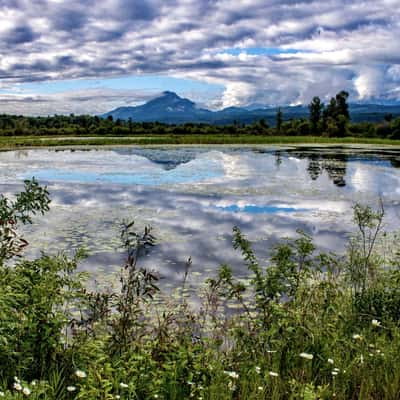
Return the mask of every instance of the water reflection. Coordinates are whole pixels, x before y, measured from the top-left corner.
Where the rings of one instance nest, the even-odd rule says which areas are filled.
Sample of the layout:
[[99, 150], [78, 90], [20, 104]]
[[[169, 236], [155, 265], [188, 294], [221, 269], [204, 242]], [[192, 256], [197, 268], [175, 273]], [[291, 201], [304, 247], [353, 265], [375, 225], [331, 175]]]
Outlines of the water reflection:
[[252, 204], [241, 206], [234, 204], [232, 205], [216, 207], [222, 211], [233, 212], [242, 212], [254, 214], [261, 214], [268, 213], [266, 214], [283, 213], [290, 213], [297, 212], [306, 211], [306, 209], [290, 207], [276, 206], [260, 206]]
[[397, 157], [390, 159], [391, 165], [395, 168], [400, 168], [400, 157]]
[[400, 151], [386, 149], [266, 147], [249, 148], [227, 147], [188, 147], [128, 148], [80, 150], [39, 150], [0, 152], [0, 193], [11, 194], [21, 189], [23, 179], [35, 176], [48, 185], [53, 200], [51, 213], [26, 229], [32, 254], [39, 249], [54, 253], [61, 249], [72, 250], [82, 246], [86, 247], [92, 256], [81, 267], [92, 272], [96, 277], [113, 280], [124, 255], [118, 238], [119, 222], [123, 219], [135, 220], [138, 229], [151, 224], [160, 243], [142, 262], [147, 266], [158, 268], [168, 284], [180, 283], [183, 266], [188, 257], [192, 256], [196, 282], [206, 278], [222, 262], [230, 263], [238, 274], [245, 268], [238, 255], [232, 248], [232, 227], [238, 225], [254, 244], [255, 251], [263, 261], [268, 257], [270, 248], [282, 237], [294, 236], [299, 228], [313, 236], [317, 245], [325, 249], [343, 251], [348, 233], [352, 228], [351, 206], [357, 201], [376, 206], [379, 195], [383, 197], [387, 219], [386, 229], [396, 229], [400, 220]]
[[196, 158], [197, 154], [199, 153], [199, 149], [184, 148], [180, 148], [170, 149], [167, 152], [165, 148], [126, 148], [120, 149], [113, 150], [117, 153], [123, 155], [130, 154], [135, 155], [146, 158], [150, 161], [162, 167], [163, 169], [168, 170], [174, 169], [180, 165], [188, 163]]
[[[390, 165], [395, 168], [400, 168], [400, 164], [399, 151], [395, 151], [383, 149], [379, 150], [359, 149], [347, 149], [331, 147], [331, 148], [322, 147], [322, 148], [315, 147], [309, 148], [305, 147], [301, 149], [290, 149], [285, 152], [300, 159], [306, 159], [309, 161], [307, 169], [312, 180], [317, 180], [322, 173], [326, 171], [328, 176], [335, 185], [339, 187], [347, 186], [345, 181], [347, 162], [360, 162], [364, 164], [371, 163], [377, 165], [386, 166]], [[276, 160], [281, 159], [281, 151], [276, 151]]]
[[347, 155], [343, 154], [333, 156], [331, 155], [320, 155], [314, 154], [308, 156], [309, 163], [307, 169], [309, 173], [312, 180], [316, 180], [321, 175], [324, 170], [326, 171], [330, 179], [336, 186], [341, 187], [345, 186], [346, 184], [345, 178], [346, 172]]

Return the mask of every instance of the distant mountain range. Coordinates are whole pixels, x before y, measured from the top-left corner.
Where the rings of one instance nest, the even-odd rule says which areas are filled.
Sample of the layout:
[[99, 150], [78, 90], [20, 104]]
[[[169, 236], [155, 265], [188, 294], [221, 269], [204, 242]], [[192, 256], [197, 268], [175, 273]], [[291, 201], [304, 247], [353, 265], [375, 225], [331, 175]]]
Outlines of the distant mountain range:
[[[161, 96], [151, 100], [142, 105], [137, 106], [119, 107], [100, 116], [106, 118], [111, 115], [115, 119], [127, 120], [130, 118], [135, 122], [160, 122], [170, 124], [197, 123], [203, 123], [219, 125], [230, 124], [235, 121], [246, 124], [263, 119], [270, 125], [274, 125], [277, 109], [277, 107], [271, 107], [258, 104], [245, 107], [230, 107], [217, 111], [211, 111], [207, 109], [197, 107], [195, 103], [188, 99], [182, 98], [175, 93], [168, 91], [164, 91]], [[382, 121], [387, 114], [392, 114], [394, 118], [400, 116], [400, 104], [396, 105], [364, 104], [350, 104], [350, 112], [352, 121], [357, 122], [365, 121], [376, 122]], [[300, 105], [298, 106], [285, 106], [281, 108], [285, 120], [304, 117], [309, 117], [308, 106]]]

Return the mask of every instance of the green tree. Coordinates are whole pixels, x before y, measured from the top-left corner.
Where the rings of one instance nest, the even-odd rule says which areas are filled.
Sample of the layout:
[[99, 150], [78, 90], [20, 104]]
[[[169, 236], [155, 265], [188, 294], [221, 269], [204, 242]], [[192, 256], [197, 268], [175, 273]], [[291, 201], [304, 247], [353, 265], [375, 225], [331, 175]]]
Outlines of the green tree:
[[347, 125], [350, 118], [349, 112], [349, 108], [347, 102], [349, 95], [346, 91], [340, 91], [336, 96], [331, 98], [330, 102], [326, 108], [323, 113], [323, 129], [327, 132], [328, 136], [345, 136], [347, 129]]
[[398, 117], [391, 123], [392, 135], [392, 139], [400, 139], [400, 117]]
[[281, 130], [282, 125], [283, 121], [283, 114], [281, 110], [281, 108], [278, 108], [276, 115], [276, 128], [279, 133]]
[[389, 123], [393, 120], [393, 114], [391, 113], [386, 113], [384, 116], [384, 120]]
[[338, 135], [336, 136], [342, 137], [346, 136], [347, 130], [348, 120], [344, 115], [340, 114], [341, 115], [338, 115], [336, 122], [338, 129]]
[[336, 120], [338, 113], [338, 107], [336, 99], [332, 97], [326, 109], [325, 117], [327, 118], [331, 118]]
[[261, 120], [260, 118], [259, 125], [264, 129], [268, 129], [269, 127], [269, 126], [265, 119], [263, 117]]
[[128, 122], [129, 133], [132, 134], [133, 132], [133, 126], [132, 119], [133, 118], [129, 117]]
[[336, 95], [337, 114], [340, 115], [344, 116], [345, 118], [349, 120], [350, 119], [349, 108], [347, 101], [349, 96], [349, 93], [343, 90]]
[[337, 123], [337, 122], [334, 118], [330, 117], [327, 119], [326, 128], [326, 135], [329, 137], [335, 137], [339, 136], [339, 129]]
[[318, 126], [322, 116], [322, 112], [324, 108], [324, 104], [323, 104], [318, 96], [315, 96], [309, 106], [310, 117], [309, 118], [311, 125], [313, 131], [316, 132], [318, 131]]

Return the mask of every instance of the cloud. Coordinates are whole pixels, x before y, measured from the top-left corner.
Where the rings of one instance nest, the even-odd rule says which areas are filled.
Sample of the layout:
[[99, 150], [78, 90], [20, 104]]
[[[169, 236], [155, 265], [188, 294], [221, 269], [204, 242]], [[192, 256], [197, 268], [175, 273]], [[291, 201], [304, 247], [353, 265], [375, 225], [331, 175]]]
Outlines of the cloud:
[[380, 69], [368, 68], [362, 67], [357, 77], [354, 81], [355, 86], [360, 98], [365, 99], [375, 98], [379, 97], [381, 90], [385, 87], [384, 72]]
[[33, 42], [37, 36], [32, 30], [29, 26], [16, 26], [16, 27], [12, 29], [3, 36], [3, 39], [7, 45], [11, 46], [18, 45], [26, 43]]
[[97, 115], [105, 112], [112, 108], [143, 103], [160, 94], [158, 91], [125, 90], [121, 89], [93, 88], [94, 89], [76, 90], [72, 90], [61, 93], [35, 95], [19, 93], [9, 94], [0, 94], [1, 113], [16, 113], [15, 110], [22, 110], [17, 114], [32, 115], [75, 114], [89, 113]]
[[87, 22], [87, 17], [84, 13], [76, 9], [60, 8], [53, 14], [51, 20], [51, 24], [54, 29], [58, 31], [64, 31], [69, 32], [73, 30], [77, 30], [82, 29]]
[[[151, 75], [155, 74], [193, 79], [225, 86], [225, 91], [215, 105], [243, 105], [254, 101], [274, 104], [308, 102], [314, 94], [326, 99], [342, 89], [349, 90], [353, 99], [365, 100], [374, 99], [399, 100], [400, 74], [400, 11], [397, 0], [367, 0], [359, 1], [333, 0], [320, 1], [282, 0], [244, 0], [239, 2], [203, 0], [71, 0], [67, 2], [56, 0], [2, 0], [0, 7], [0, 86], [10, 86], [25, 82], [88, 78], [107, 78], [116, 76]], [[274, 50], [248, 54], [246, 48]], [[100, 102], [104, 106], [109, 98], [105, 92]], [[66, 93], [63, 100], [75, 101]], [[240, 49], [230, 54], [229, 49]], [[124, 96], [120, 101], [121, 105], [126, 101]]]

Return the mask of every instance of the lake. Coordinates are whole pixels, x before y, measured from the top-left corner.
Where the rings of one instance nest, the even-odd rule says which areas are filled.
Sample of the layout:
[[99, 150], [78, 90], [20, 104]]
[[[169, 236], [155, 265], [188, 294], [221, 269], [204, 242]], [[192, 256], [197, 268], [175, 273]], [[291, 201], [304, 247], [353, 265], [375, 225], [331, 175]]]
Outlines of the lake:
[[191, 147], [128, 147], [77, 149], [38, 149], [0, 152], [0, 193], [7, 195], [18, 192], [22, 187], [23, 179], [34, 177], [48, 186], [52, 200], [50, 212], [25, 229], [26, 237], [31, 244], [27, 256], [38, 255], [39, 249], [52, 254], [62, 249], [70, 252], [82, 246], [88, 250], [90, 255], [80, 268], [90, 271], [99, 282], [112, 281], [123, 260], [123, 254], [118, 236], [121, 220], [134, 220], [139, 231], [146, 225], [152, 225], [159, 244], [142, 260], [142, 265], [157, 269], [163, 277], [165, 286], [173, 286], [180, 282], [184, 265], [190, 255], [193, 261], [193, 279], [201, 281], [215, 271], [219, 263], [229, 263], [239, 275], [244, 269], [238, 253], [232, 249], [232, 228], [237, 224], [253, 243], [260, 260], [266, 260], [273, 244], [283, 237], [294, 237], [298, 228], [310, 234], [321, 249], [344, 252], [348, 235], [354, 228], [352, 222], [352, 207], [357, 201], [376, 207], [381, 196], [386, 210], [385, 229], [391, 230], [397, 229], [400, 221], [400, 149], [361, 147], [233, 147], [229, 146]]

